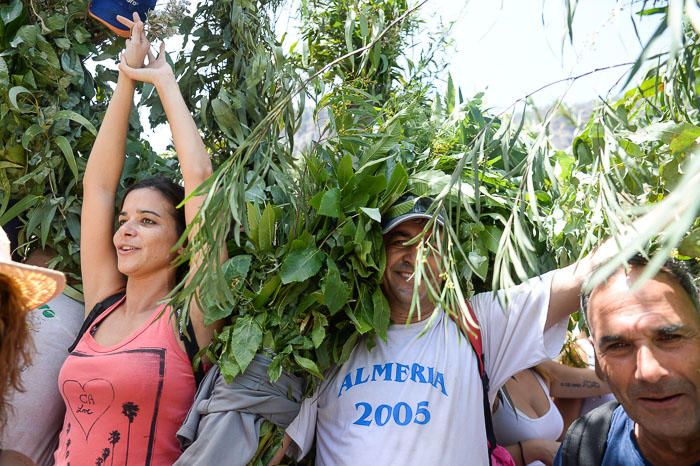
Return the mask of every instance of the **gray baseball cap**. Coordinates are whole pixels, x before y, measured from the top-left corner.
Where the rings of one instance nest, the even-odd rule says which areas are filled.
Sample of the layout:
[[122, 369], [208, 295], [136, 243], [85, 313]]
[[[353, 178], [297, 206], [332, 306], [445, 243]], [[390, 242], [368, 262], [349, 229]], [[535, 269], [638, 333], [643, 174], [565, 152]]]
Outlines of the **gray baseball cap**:
[[[433, 218], [434, 214], [430, 213], [430, 208], [435, 200], [429, 197], [418, 197], [410, 193], [402, 196], [396, 201], [383, 217], [381, 225], [382, 229], [382, 234], [386, 234], [398, 225], [406, 221], [414, 219], [429, 219]], [[445, 222], [442, 210], [437, 216], [436, 221], [439, 225], [444, 226]]]

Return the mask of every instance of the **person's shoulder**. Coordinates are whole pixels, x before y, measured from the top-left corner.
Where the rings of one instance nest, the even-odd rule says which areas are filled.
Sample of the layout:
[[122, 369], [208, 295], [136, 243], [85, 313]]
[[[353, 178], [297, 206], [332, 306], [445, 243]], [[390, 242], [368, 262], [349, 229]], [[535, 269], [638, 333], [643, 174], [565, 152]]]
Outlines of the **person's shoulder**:
[[45, 305], [55, 310], [59, 310], [62, 312], [71, 313], [75, 313], [84, 314], [84, 304], [64, 294], [60, 294]]
[[76, 333], [81, 326], [84, 320], [84, 308], [83, 304], [63, 294], [61, 294], [50, 301], [36, 309], [32, 314], [41, 328], [46, 327], [45, 331], [49, 331], [50, 327], [54, 332], [62, 329], [72, 335]]

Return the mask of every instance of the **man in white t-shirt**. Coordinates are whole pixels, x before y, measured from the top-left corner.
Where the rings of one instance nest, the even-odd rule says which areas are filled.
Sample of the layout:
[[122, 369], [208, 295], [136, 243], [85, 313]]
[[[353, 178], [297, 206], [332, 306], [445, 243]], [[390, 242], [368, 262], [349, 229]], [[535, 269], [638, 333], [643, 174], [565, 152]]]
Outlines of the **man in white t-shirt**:
[[[382, 288], [390, 306], [392, 322], [386, 342], [376, 337], [375, 345], [370, 351], [363, 340], [357, 345], [346, 363], [324, 381], [316, 392], [304, 402], [298, 417], [287, 430], [288, 454], [299, 459], [306, 455], [316, 439], [316, 465], [364, 464], [381, 465], [433, 464], [454, 465], [489, 465], [483, 406], [483, 393], [476, 356], [468, 341], [442, 309], [434, 307], [424, 283], [419, 288], [421, 316], [412, 316], [410, 324], [406, 325], [414, 293], [413, 275], [418, 244], [406, 244], [422, 232], [429, 218], [430, 200], [407, 198], [415, 203], [410, 212], [390, 218], [382, 224], [386, 254], [386, 267]], [[576, 267], [567, 267], [530, 280], [508, 291], [507, 307], [504, 311], [498, 296], [491, 293], [478, 294], [470, 300], [481, 328], [486, 371], [490, 379], [490, 402], [495, 396], [497, 389], [513, 374], [558, 354], [564, 340], [568, 314], [577, 309], [582, 278], [590, 271], [590, 259], [585, 259]], [[439, 276], [438, 266], [434, 257], [428, 257], [426, 276]]]

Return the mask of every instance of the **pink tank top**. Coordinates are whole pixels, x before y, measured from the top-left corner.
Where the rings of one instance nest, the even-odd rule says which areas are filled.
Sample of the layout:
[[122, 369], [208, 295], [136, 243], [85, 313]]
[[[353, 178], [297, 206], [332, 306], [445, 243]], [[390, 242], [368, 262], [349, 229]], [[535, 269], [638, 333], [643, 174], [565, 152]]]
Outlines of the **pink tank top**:
[[98, 344], [92, 336], [93, 329], [125, 299], [121, 299], [99, 317], [64, 363], [59, 376], [59, 389], [66, 405], [66, 412], [57, 450], [54, 456], [56, 465], [75, 466], [99, 465], [104, 466], [161, 466], [171, 466], [180, 455], [180, 448], [175, 435], [193, 401], [195, 383], [190, 361], [178, 342], [170, 317], [170, 310], [161, 305], [140, 329], [116, 345], [105, 347]]

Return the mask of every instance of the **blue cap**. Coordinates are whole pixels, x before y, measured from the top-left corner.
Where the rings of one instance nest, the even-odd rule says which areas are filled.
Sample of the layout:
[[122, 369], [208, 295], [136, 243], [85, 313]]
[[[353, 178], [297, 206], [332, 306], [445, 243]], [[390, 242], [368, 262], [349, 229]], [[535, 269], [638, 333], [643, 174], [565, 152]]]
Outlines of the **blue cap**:
[[[414, 219], [430, 219], [434, 217], [434, 213], [429, 213], [434, 200], [429, 197], [417, 197], [410, 193], [404, 195], [398, 199], [386, 213], [386, 218], [382, 220], [381, 226], [382, 228], [382, 234], [386, 234], [398, 225], [406, 221]], [[445, 220], [442, 211], [436, 216], [436, 221], [439, 225], [444, 226]]]
[[136, 11], [142, 20], [146, 20], [148, 11], [153, 10], [156, 4], [156, 0], [92, 0], [88, 6], [89, 15], [102, 23], [119, 36], [126, 38], [130, 38], [130, 29], [117, 21], [117, 14], [130, 19]]

